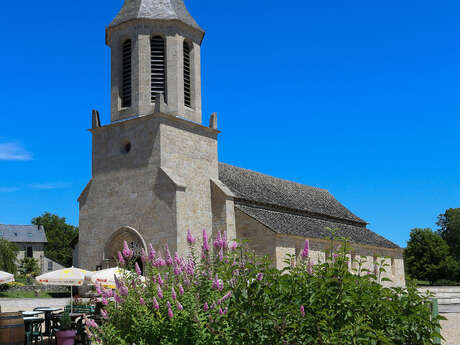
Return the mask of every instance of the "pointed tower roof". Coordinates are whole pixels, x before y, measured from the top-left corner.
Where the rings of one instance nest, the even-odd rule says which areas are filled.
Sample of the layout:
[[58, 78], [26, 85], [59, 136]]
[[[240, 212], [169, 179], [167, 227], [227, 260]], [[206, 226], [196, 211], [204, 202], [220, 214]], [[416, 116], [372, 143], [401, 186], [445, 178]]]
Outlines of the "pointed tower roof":
[[183, 1], [184, 0], [125, 0], [124, 5], [116, 17], [112, 22], [109, 27], [113, 27], [122, 23], [135, 19], [145, 19], [168, 20], [178, 20], [194, 28], [204, 32], [189, 13]]

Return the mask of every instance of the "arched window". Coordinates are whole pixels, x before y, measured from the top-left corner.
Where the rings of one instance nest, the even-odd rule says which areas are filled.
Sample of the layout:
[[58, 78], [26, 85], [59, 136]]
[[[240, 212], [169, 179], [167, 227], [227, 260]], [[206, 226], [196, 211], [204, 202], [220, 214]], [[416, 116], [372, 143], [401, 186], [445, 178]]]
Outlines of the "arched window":
[[164, 37], [156, 36], [151, 38], [151, 103], [155, 102], [156, 95], [160, 94], [164, 95], [165, 102], [167, 102], [167, 96], [166, 63], [166, 50]]
[[128, 39], [123, 43], [122, 50], [122, 88], [121, 92], [122, 108], [131, 107], [132, 80], [132, 69], [131, 65], [132, 53], [132, 42]]
[[192, 106], [191, 101], [191, 61], [190, 54], [191, 50], [189, 44], [185, 41], [183, 45], [184, 63], [184, 102], [185, 106], [190, 107]]

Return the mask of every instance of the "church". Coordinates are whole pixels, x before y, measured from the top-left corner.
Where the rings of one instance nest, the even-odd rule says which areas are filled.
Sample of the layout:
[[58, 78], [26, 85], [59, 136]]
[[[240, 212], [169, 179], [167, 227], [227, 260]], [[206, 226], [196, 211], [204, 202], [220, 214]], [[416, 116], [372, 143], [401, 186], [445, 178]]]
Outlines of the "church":
[[310, 240], [312, 260], [323, 261], [329, 243], [324, 238], [329, 235], [327, 228], [337, 229], [337, 235], [349, 238], [353, 248], [352, 257], [356, 259], [367, 257], [367, 268], [372, 268], [377, 257], [385, 256], [389, 266], [385, 275], [393, 281], [393, 285], [401, 286], [405, 284], [402, 248], [367, 228], [367, 223], [346, 208], [326, 190], [296, 183], [219, 162], [217, 149], [220, 132], [217, 123], [217, 114], [212, 114], [208, 125], [202, 123], [201, 96], [201, 45], [205, 33], [189, 13], [182, 0], [126, 0], [119, 13], [106, 29], [106, 44], [111, 48], [111, 123], [102, 125], [97, 110], [92, 113], [92, 177], [78, 199], [80, 212], [79, 223], [78, 263], [80, 267], [92, 270], [116, 265], [115, 256], [126, 240], [137, 254], [151, 243], [158, 249], [168, 244], [171, 250], [185, 253], [188, 249], [186, 237], [189, 228], [195, 237], [201, 238], [202, 228], [215, 235], [224, 231], [229, 239], [245, 239], [258, 254], [270, 256], [276, 266], [282, 268], [287, 254], [299, 255], [306, 239]]

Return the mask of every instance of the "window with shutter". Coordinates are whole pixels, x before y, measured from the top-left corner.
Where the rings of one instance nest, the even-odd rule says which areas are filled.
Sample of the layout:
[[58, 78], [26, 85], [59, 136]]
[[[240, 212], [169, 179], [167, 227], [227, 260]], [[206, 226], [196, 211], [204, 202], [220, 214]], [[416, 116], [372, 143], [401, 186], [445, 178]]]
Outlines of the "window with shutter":
[[151, 102], [154, 103], [157, 95], [163, 93], [165, 102], [167, 102], [167, 92], [166, 84], [167, 86], [166, 75], [166, 50], [164, 37], [156, 36], [151, 38]]
[[183, 45], [184, 59], [184, 102], [185, 106], [190, 107], [192, 106], [191, 101], [191, 63], [190, 54], [191, 50], [189, 44], [185, 41]]
[[122, 107], [125, 108], [131, 107], [132, 79], [132, 65], [131, 61], [132, 57], [132, 44], [131, 40], [127, 40], [123, 43], [122, 50], [122, 91], [121, 93]]

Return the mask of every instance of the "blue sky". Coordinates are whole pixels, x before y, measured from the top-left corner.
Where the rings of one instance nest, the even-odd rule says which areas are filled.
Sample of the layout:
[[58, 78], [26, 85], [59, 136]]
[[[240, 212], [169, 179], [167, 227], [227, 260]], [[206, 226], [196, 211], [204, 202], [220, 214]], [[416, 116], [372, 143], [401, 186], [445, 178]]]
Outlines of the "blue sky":
[[[433, 227], [437, 216], [447, 208], [460, 207], [460, 166], [459, 153], [460, 72], [459, 67], [460, 5], [458, 1], [415, 0], [378, 2], [357, 0], [353, 1], [231, 1], [187, 0], [187, 7], [207, 33], [202, 48], [204, 122], [208, 123], [209, 113], [218, 112], [220, 129], [219, 154], [221, 161], [330, 190], [336, 198], [369, 223], [369, 227], [404, 247], [412, 227]], [[27, 224], [35, 216], [47, 211], [66, 217], [72, 224], [78, 225], [78, 206], [76, 199], [90, 178], [91, 139], [89, 133], [91, 109], [100, 110], [103, 123], [109, 123], [110, 51], [104, 43], [105, 28], [121, 7], [122, 0], [37, 1], [26, 0], [2, 2], [0, 29], [3, 33], [0, 58], [2, 73], [0, 86], [1, 114], [0, 137], [0, 223]]]

